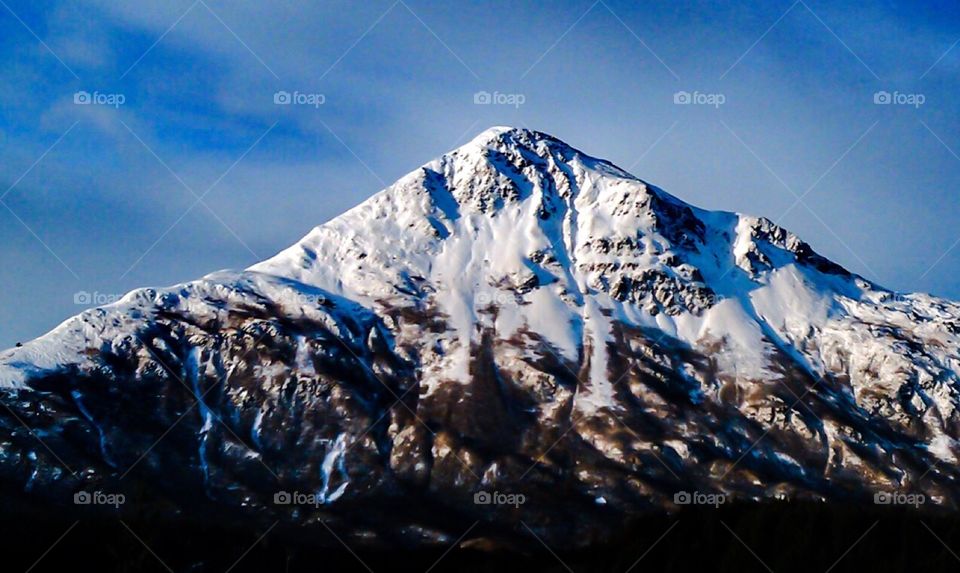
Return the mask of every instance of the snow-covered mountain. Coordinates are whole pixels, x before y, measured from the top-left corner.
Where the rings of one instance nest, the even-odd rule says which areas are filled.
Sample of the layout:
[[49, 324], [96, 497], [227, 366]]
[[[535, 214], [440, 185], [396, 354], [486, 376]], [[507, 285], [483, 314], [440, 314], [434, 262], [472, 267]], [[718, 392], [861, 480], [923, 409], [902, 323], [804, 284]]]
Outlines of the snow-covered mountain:
[[[357, 207], [311, 231], [296, 245], [242, 272], [213, 274], [185, 285], [133, 291], [117, 304], [85, 312], [41, 338], [0, 355], [0, 384], [6, 387], [0, 418], [0, 469], [4, 488], [57, 502], [83, 489], [124, 490], [131, 482], [180, 512], [199, 498], [227, 511], [300, 523], [335, 523], [357, 544], [453, 542], [475, 520], [485, 535], [524, 531], [520, 522], [544, 538], [581, 545], [612, 531], [624, 520], [648, 510], [672, 507], [677, 491], [723, 493], [735, 499], [797, 498], [872, 502], [875, 492], [915, 492], [938, 504], [956, 508], [960, 427], [960, 305], [927, 295], [899, 295], [850, 273], [767, 219], [698, 209], [612, 165], [536, 131], [498, 127], [410, 173]], [[479, 491], [523, 496], [523, 504], [477, 503]], [[287, 503], [273, 499], [277, 491], [309, 494]]]

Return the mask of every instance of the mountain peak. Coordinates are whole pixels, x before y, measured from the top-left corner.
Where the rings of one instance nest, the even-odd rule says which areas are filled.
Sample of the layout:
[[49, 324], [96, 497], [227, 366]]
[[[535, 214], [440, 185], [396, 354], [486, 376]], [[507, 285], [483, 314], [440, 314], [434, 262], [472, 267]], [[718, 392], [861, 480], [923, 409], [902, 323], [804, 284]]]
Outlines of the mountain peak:
[[584, 164], [594, 168], [602, 166], [610, 173], [629, 178], [634, 177], [606, 160], [591, 156], [548, 133], [520, 127], [494, 126], [480, 133], [466, 144], [443, 155], [440, 159], [452, 156], [471, 156], [478, 153], [487, 157], [494, 158], [499, 154], [506, 153], [510, 155], [524, 155], [529, 159], [539, 158], [543, 160], [552, 160], [564, 163], [578, 159]]
[[585, 297], [604, 292], [619, 302], [638, 305], [651, 313], [700, 313], [724, 294], [739, 291], [763, 280], [762, 275], [789, 263], [800, 263], [828, 273], [848, 274], [841, 268], [813, 252], [806, 243], [766, 219], [698, 209], [607, 162], [585, 154], [550, 135], [525, 128], [498, 126], [485, 130], [468, 143], [414, 170], [358, 207], [317, 228], [296, 245], [251, 269], [280, 275], [370, 301], [386, 294], [407, 298], [420, 291], [407, 284], [411, 277], [441, 281], [430, 288], [443, 289], [464, 281], [471, 292], [496, 286], [526, 292], [545, 288], [567, 303], [581, 305]]
[[[694, 316], [702, 329], [718, 304], [729, 310], [750, 304], [751, 292], [767, 284], [782, 268], [801, 289], [812, 289], [811, 302], [838, 292], [859, 298], [868, 285], [812, 251], [808, 245], [769, 220], [696, 208], [605, 161], [584, 154], [552, 136], [528, 129], [494, 126], [468, 143], [420, 167], [362, 204], [314, 230], [298, 244], [250, 269], [295, 280], [371, 306], [432, 307], [459, 335], [463, 352], [470, 347], [480, 325], [493, 326], [478, 304], [488, 300], [508, 304], [514, 321], [508, 324], [500, 313], [498, 328], [505, 333], [534, 329], [570, 360], [576, 360], [587, 332], [592, 334], [592, 348], [603, 348], [606, 316], [663, 329], [678, 337]], [[754, 325], [745, 327], [728, 342], [756, 359], [738, 365], [762, 363], [764, 350], [753, 338]], [[741, 308], [723, 320], [749, 325], [756, 318]], [[681, 335], [693, 341], [703, 334], [693, 331]], [[469, 376], [464, 369], [456, 377]]]
[[472, 144], [477, 145], [488, 145], [496, 143], [507, 142], [550, 140], [557, 140], [553, 136], [527, 128], [500, 125], [490, 127], [481, 132], [472, 139], [468, 145]]
[[523, 132], [525, 131], [532, 134], [532, 130], [517, 127], [502, 125], [495, 125], [484, 130], [475, 136], [471, 141], [471, 143], [480, 144], [486, 144], [500, 137], [509, 132]]

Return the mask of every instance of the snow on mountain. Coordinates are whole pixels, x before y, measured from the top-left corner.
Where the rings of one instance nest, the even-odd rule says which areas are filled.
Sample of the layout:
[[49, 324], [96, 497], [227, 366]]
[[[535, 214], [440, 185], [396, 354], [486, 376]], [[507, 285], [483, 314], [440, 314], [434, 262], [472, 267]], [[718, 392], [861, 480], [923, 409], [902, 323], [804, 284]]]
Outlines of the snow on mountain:
[[[486, 131], [466, 145], [414, 171], [357, 208], [316, 229], [296, 245], [249, 270], [295, 279], [371, 306], [429, 305], [447, 317], [456, 335], [444, 334], [443, 379], [469, 379], [466, 363], [482, 327], [489, 326], [506, 339], [523, 327], [541, 335], [566, 359], [576, 363], [584, 347], [593, 348], [590, 390], [602, 387], [608, 376], [605, 365], [611, 319], [658, 329], [697, 347], [706, 339], [725, 339], [721, 370], [741, 380], [764, 376], [770, 348], [786, 349], [816, 377], [828, 372], [824, 362], [841, 358], [803, 350], [804, 345], [832, 340], [838, 353], [858, 351], [846, 336], [878, 313], [895, 313], [911, 307], [923, 320], [946, 319], [941, 330], [955, 346], [949, 326], [957, 316], [955, 304], [915, 297], [908, 302], [820, 257], [794, 235], [762, 218], [699, 210], [601, 160], [594, 159], [549, 136], [500, 126]], [[957, 371], [946, 353], [936, 359], [954, 382]], [[483, 312], [483, 304], [509, 308], [492, 319]], [[861, 336], [873, 338], [866, 327]]]
[[[34, 459], [25, 487], [38, 480], [68, 488], [121, 473], [179, 414], [193, 420], [176, 431], [182, 452], [165, 443], [149, 451], [136, 476], [149, 483], [171, 459], [181, 463], [184, 484], [200, 473], [208, 496], [249, 507], [266, 494], [257, 461], [278, 478], [319, 493], [327, 509], [412, 489], [433, 502], [498, 524], [525, 518], [545, 535], [563, 539], [569, 526], [549, 525], [557, 514], [531, 508], [508, 516], [469, 504], [472, 491], [498, 488], [549, 498], [558, 483], [590, 501], [588, 510], [566, 502], [581, 520], [603, 530], [612, 510], [626, 514], [670, 502], [672, 492], [690, 485], [753, 499], [784, 495], [841, 498], [915, 487], [940, 503], [956, 506], [960, 305], [923, 294], [898, 295], [846, 271], [767, 219], [700, 209], [543, 133], [497, 126], [402, 178], [360, 205], [315, 229], [294, 246], [240, 273], [221, 273], [167, 289], [140, 289], [112, 305], [73, 317], [44, 337], [0, 355], [0, 381], [23, 416], [45, 426], [44, 435], [73, 453], [85, 477], [64, 474], [27, 438], [0, 443], [0, 461]], [[92, 450], [66, 434], [66, 419], [98, 437]], [[115, 403], [130, 404], [140, 415], [111, 411]], [[423, 539], [426, 517], [408, 518]], [[286, 453], [293, 443], [301, 447], [296, 466]]]

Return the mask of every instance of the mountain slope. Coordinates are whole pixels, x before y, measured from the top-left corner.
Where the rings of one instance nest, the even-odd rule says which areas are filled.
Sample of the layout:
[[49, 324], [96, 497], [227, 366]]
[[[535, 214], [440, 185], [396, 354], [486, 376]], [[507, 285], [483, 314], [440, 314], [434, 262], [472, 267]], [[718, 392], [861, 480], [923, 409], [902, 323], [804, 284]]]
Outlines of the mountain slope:
[[[243, 272], [215, 274], [176, 288], [136, 290], [115, 305], [82, 313], [36, 341], [0, 355], [0, 382], [7, 387], [0, 417], [0, 469], [5, 489], [65, 503], [79, 489], [140, 487], [180, 512], [200, 498], [220, 509], [257, 519], [334, 523], [357, 544], [452, 542], [474, 520], [482, 524], [475, 535], [501, 536], [530, 530], [557, 543], [587, 544], [644, 511], [671, 506], [677, 491], [716, 492], [743, 499], [796, 498], [869, 500], [875, 492], [921, 492], [936, 503], [956, 507], [960, 305], [925, 295], [896, 295], [824, 259], [794, 235], [763, 218], [697, 209], [604, 161], [592, 158], [543, 133], [494, 127], [467, 144], [412, 172], [359, 206], [313, 230], [295, 246]], [[524, 504], [476, 504], [475, 492], [523, 495]], [[274, 493], [308, 492], [310, 503], [275, 503]]]

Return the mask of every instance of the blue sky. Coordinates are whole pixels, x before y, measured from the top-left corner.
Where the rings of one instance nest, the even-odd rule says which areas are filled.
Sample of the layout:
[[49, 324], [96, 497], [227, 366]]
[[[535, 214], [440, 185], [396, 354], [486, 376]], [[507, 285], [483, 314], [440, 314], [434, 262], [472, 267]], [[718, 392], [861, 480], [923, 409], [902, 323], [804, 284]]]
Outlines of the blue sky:
[[[960, 11], [954, 2], [837, 3], [820, 0], [746, 2], [734, 7], [711, 2], [533, 1], [429, 2], [424, 0], [344, 2], [170, 0], [152, 2], [1, 0], [0, 27], [0, 348], [38, 336], [87, 306], [140, 286], [174, 284], [223, 268], [242, 268], [274, 253], [405, 173], [492, 125], [516, 125], [546, 131], [596, 156], [604, 157], [695, 205], [767, 216], [801, 235], [821, 253], [890, 288], [960, 298], [960, 200], [960, 128], [958, 122]], [[478, 91], [522, 96], [522, 105], [474, 104]], [[276, 105], [277, 91], [289, 92], [320, 105]], [[676, 104], [676, 92], [689, 92], [692, 99], [722, 105]], [[887, 92], [895, 103], [875, 104], [876, 92]], [[94, 104], [74, 103], [78, 92], [88, 92]]]

